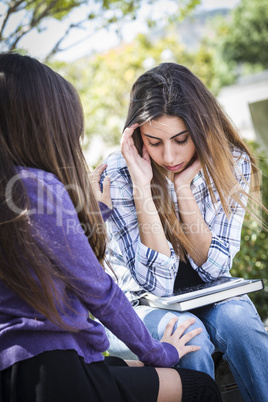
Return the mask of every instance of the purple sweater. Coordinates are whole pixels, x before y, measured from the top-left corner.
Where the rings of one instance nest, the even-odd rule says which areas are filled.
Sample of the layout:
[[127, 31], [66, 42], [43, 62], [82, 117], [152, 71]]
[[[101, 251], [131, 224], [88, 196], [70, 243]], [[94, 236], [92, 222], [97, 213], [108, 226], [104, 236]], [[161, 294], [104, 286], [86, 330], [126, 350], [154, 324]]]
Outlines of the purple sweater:
[[89, 312], [98, 319], [131, 349], [145, 364], [163, 367], [171, 367], [179, 361], [178, 351], [171, 344], [158, 342], [152, 338], [123, 293], [108, 274], [104, 272], [88, 242], [81, 226], [74, 206], [63, 184], [52, 174], [36, 169], [21, 169], [20, 174], [28, 193], [30, 201], [29, 217], [32, 224], [38, 231], [43, 240], [57, 256], [65, 270], [66, 274], [78, 278], [76, 284], [84, 293], [83, 301], [73, 294], [71, 298], [74, 311], [71, 316], [63, 315], [64, 322], [75, 326], [79, 332], [68, 332], [54, 324], [23, 301], [0, 281], [0, 370], [7, 368], [16, 362], [30, 358], [45, 351], [73, 349], [89, 363], [103, 360], [102, 353], [110, 346], [102, 325], [89, 318]]

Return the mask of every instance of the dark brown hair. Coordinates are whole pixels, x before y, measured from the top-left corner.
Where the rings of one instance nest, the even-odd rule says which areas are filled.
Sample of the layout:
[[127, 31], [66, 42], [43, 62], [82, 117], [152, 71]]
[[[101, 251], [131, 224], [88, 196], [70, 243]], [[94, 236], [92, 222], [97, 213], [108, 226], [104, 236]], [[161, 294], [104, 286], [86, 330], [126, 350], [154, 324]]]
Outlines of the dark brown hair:
[[[131, 91], [128, 114], [125, 124], [125, 128], [135, 123], [143, 124], [160, 118], [164, 116], [179, 117], [183, 120], [190, 134], [203, 169], [205, 179], [213, 202], [215, 202], [215, 197], [210, 179], [212, 180], [219, 194], [223, 208], [227, 216], [231, 214], [232, 206], [236, 202], [246, 209], [246, 204], [243, 200], [243, 194], [247, 198], [247, 194], [238, 182], [232, 150], [235, 147], [247, 154], [250, 160], [252, 169], [251, 188], [254, 192], [254, 196], [248, 196], [260, 206], [259, 189], [259, 176], [254, 157], [246, 145], [241, 139], [215, 98], [205, 86], [187, 67], [174, 63], [163, 63], [148, 71], [139, 77], [134, 84]], [[174, 250], [183, 260], [187, 252], [194, 258], [195, 251], [190, 243], [181, 223], [177, 218], [167, 187], [167, 181], [161, 168], [152, 160], [153, 173], [152, 190], [155, 203], [168, 240], [172, 243]], [[139, 127], [133, 134], [134, 142], [141, 156], [143, 144]]]
[[102, 263], [105, 255], [106, 235], [104, 230], [97, 234], [94, 228], [104, 224], [89, 181], [88, 170], [82, 151], [80, 142], [84, 129], [83, 111], [78, 94], [71, 84], [47, 66], [32, 58], [14, 53], [0, 54], [0, 279], [30, 305], [53, 321], [63, 325], [57, 307], [63, 302], [69, 304], [66, 293], [60, 301], [54, 287], [54, 278], [60, 279], [66, 286], [77, 292], [70, 280], [65, 277], [59, 265], [55, 264], [58, 256], [51, 256], [51, 251], [38, 245], [32, 231], [28, 214], [29, 202], [27, 193], [21, 180], [17, 180], [13, 188], [12, 198], [22, 213], [16, 214], [9, 207], [5, 192], [9, 182], [17, 173], [16, 166], [36, 168], [52, 173], [66, 186], [73, 204], [81, 206], [78, 216], [90, 244], [98, 259]]

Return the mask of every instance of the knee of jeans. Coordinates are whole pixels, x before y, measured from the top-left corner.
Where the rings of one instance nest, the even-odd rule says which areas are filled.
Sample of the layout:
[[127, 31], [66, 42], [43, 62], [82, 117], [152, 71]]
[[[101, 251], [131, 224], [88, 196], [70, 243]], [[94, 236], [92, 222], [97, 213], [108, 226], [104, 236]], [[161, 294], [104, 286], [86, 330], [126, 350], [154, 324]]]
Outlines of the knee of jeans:
[[[207, 340], [209, 340], [209, 336], [205, 327], [201, 320], [193, 315], [193, 314], [189, 312], [181, 313], [173, 312], [169, 311], [163, 316], [162, 317], [158, 323], [155, 329], [155, 331], [160, 339], [161, 339], [164, 333], [166, 327], [168, 323], [174, 317], [179, 318], [174, 327], [174, 330], [181, 324], [185, 321], [190, 318], [195, 318], [196, 320], [191, 326], [186, 329], [185, 333], [189, 332], [197, 328], [201, 327], [202, 331], [199, 335], [192, 339], [189, 343], [200, 344], [206, 341]], [[198, 343], [196, 343], [196, 342], [198, 338]]]

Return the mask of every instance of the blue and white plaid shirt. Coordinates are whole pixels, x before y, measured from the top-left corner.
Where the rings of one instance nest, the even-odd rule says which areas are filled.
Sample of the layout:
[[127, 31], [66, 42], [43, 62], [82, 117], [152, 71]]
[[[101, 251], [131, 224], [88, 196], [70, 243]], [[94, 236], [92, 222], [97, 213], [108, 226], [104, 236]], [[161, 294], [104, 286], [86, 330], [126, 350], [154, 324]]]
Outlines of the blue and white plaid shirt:
[[[108, 258], [118, 279], [118, 284], [132, 302], [147, 291], [159, 296], [168, 295], [172, 293], [179, 265], [179, 258], [175, 254], [171, 244], [169, 243], [171, 253], [170, 257], [166, 256], [147, 247], [141, 243], [135, 206], [133, 196], [132, 183], [126, 162], [120, 151], [112, 153], [106, 160], [107, 167], [101, 178], [109, 175], [111, 179], [111, 195], [113, 207], [113, 212], [106, 223], [110, 241], [108, 248]], [[209, 281], [222, 276], [229, 276], [233, 258], [240, 248], [240, 239], [245, 210], [238, 205], [232, 206], [232, 214], [227, 218], [220, 201], [219, 195], [213, 183], [211, 184], [216, 198], [216, 204], [212, 202], [203, 174], [202, 169], [192, 181], [191, 188], [202, 215], [212, 234], [212, 241], [209, 249], [207, 261], [200, 267], [188, 256], [192, 266], [204, 281]], [[248, 191], [251, 173], [251, 167], [248, 155], [237, 150], [233, 150], [233, 155], [236, 162], [236, 174], [243, 189]], [[177, 199], [173, 183], [167, 179], [169, 184], [169, 189], [176, 211], [178, 211]], [[243, 202], [246, 203], [246, 197], [242, 197]]]

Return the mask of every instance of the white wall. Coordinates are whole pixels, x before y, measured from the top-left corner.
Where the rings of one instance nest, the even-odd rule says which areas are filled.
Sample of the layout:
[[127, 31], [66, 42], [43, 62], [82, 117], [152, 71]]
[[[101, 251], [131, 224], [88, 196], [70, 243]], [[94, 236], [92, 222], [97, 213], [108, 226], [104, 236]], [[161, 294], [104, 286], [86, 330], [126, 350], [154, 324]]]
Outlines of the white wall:
[[[224, 109], [234, 123], [243, 138], [256, 140], [256, 134], [254, 130], [249, 107], [249, 103], [260, 101], [268, 98], [268, 70], [251, 76], [245, 77], [237, 82], [236, 84], [222, 88], [217, 98]], [[268, 132], [267, 137], [268, 139]]]

